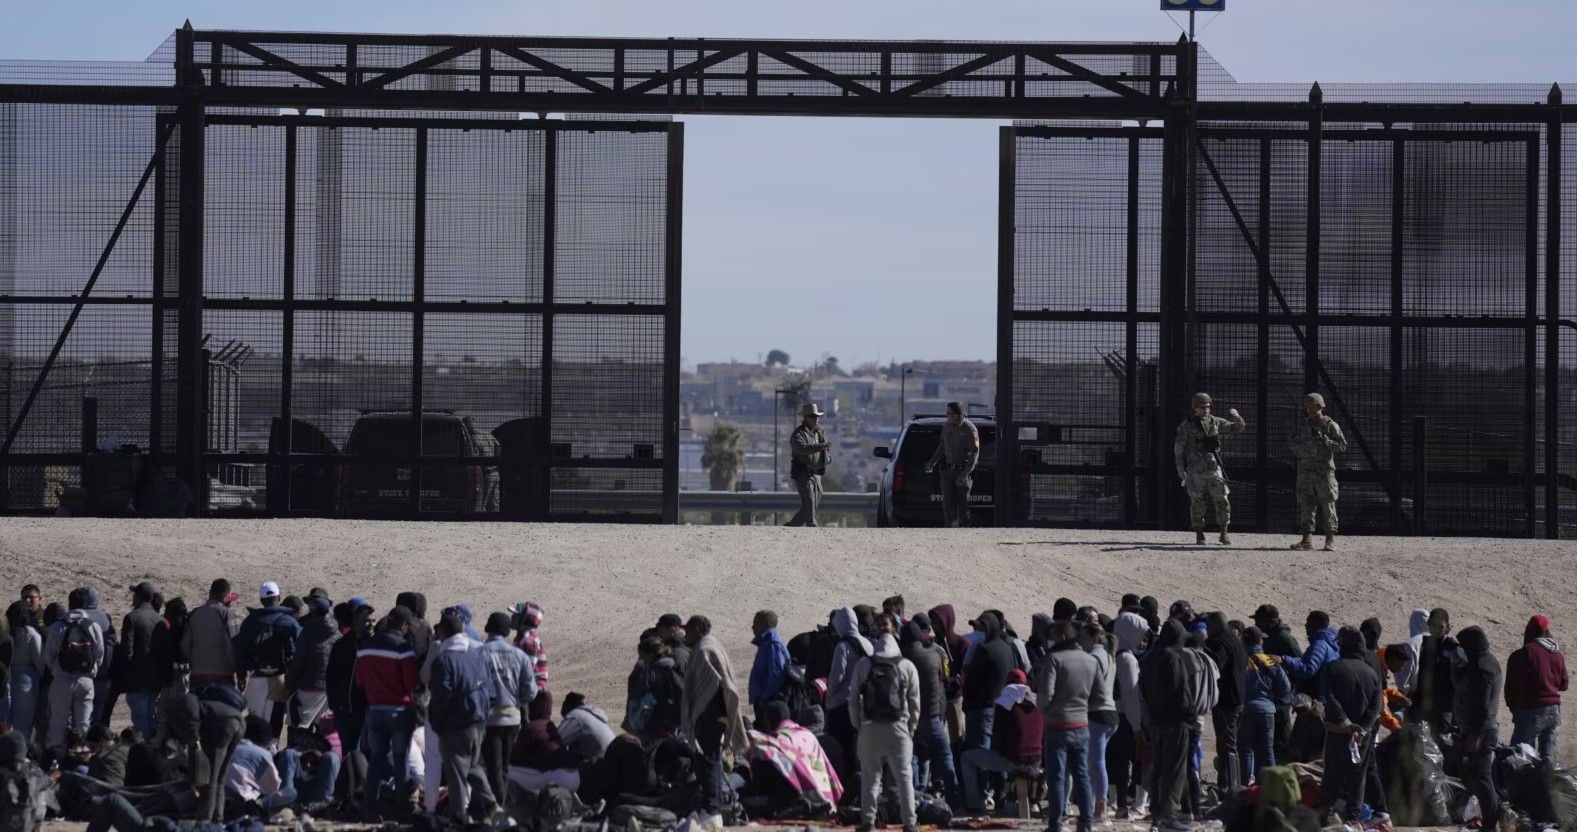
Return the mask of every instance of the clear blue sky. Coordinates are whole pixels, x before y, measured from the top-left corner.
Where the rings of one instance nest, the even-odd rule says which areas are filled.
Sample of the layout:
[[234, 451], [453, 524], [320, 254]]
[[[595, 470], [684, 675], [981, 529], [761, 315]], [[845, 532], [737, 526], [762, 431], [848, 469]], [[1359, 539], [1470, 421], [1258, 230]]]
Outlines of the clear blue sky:
[[[712, 117], [687, 118], [684, 357], [691, 362], [756, 356], [777, 347], [801, 360], [832, 353], [848, 366], [869, 359], [994, 358], [996, 125], [986, 121], [835, 120]], [[81, 0], [49, 3], [10, 2], [0, 16], [0, 58], [141, 60], [188, 17], [200, 28], [567, 35], [1075, 40], [1175, 40], [1180, 31], [1155, 0], [457, 0], [442, 3], [399, 0], [201, 0]], [[1201, 31], [1200, 42], [1241, 81], [1577, 82], [1577, 0], [1229, 0], [1230, 9]]]

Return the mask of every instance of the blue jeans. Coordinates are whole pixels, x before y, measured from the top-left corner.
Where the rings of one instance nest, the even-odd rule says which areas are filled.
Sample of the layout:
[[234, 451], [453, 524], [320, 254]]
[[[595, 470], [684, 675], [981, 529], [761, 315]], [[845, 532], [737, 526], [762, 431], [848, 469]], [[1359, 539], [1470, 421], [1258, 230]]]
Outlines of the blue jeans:
[[1109, 790], [1109, 780], [1106, 760], [1108, 743], [1116, 730], [1116, 724], [1109, 725], [1092, 720], [1088, 725], [1089, 737], [1087, 750], [1088, 756], [1088, 766], [1091, 788], [1095, 801], [1106, 801]]
[[1047, 729], [1044, 735], [1044, 773], [1048, 787], [1049, 807], [1047, 811], [1048, 829], [1060, 829], [1067, 796], [1065, 792], [1065, 775], [1071, 775], [1073, 794], [1079, 808], [1081, 821], [1093, 818], [1094, 797], [1091, 791], [1088, 762], [1090, 735], [1089, 727], [1067, 729]]
[[970, 813], [983, 813], [983, 787], [981, 780], [987, 774], [1003, 775], [1015, 772], [1026, 766], [1021, 762], [1006, 757], [992, 749], [976, 749], [967, 750], [962, 757], [962, 777], [965, 789], [963, 806]]
[[1241, 764], [1241, 782], [1245, 787], [1252, 782], [1259, 770], [1276, 765], [1275, 752], [1275, 730], [1276, 716], [1275, 712], [1265, 713], [1244, 712], [1241, 722], [1239, 751]]
[[377, 813], [381, 788], [384, 780], [392, 776], [397, 787], [403, 787], [406, 782], [406, 763], [414, 728], [414, 715], [409, 709], [378, 706], [369, 709], [364, 726], [369, 752], [367, 777], [364, 794], [364, 810], [369, 816]]
[[338, 776], [340, 765], [340, 757], [332, 753], [325, 754], [315, 771], [308, 776], [301, 765], [299, 751], [289, 748], [275, 754], [275, 762], [280, 778], [280, 787], [275, 794], [263, 797], [259, 802], [260, 808], [267, 813], [298, 804], [305, 806], [329, 801], [333, 798], [334, 783]]
[[155, 737], [158, 731], [156, 708], [158, 693], [154, 692], [126, 692], [125, 697], [130, 713], [133, 725], [146, 741]]
[[29, 667], [12, 668], [10, 683], [10, 719], [14, 730], [23, 737], [31, 740], [41, 689], [40, 679], [36, 669]]
[[965, 728], [962, 746], [965, 751], [977, 748], [991, 748], [994, 723], [995, 708], [994, 704], [984, 708], [965, 711]]
[[[942, 780], [947, 800], [956, 806], [959, 799], [959, 785], [949, 740], [942, 717], [922, 717], [914, 736], [914, 782], [916, 790], [922, 790], [930, 784], [929, 776], [934, 773]], [[934, 771], [929, 768], [933, 762], [937, 766]]]
[[1542, 759], [1556, 761], [1559, 749], [1558, 729], [1561, 724], [1559, 705], [1548, 705], [1516, 711], [1513, 715], [1514, 727], [1511, 740], [1511, 745], [1526, 744], [1535, 746]]

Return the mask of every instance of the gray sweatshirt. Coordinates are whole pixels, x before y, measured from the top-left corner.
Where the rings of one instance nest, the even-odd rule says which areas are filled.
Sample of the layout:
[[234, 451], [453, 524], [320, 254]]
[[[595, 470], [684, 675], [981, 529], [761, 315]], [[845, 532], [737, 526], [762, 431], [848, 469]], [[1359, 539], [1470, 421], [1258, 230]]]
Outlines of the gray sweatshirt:
[[1088, 707], [1089, 713], [1106, 712], [1115, 713], [1117, 709], [1114, 695], [1115, 673], [1115, 660], [1104, 644], [1098, 644], [1088, 653], [1097, 661], [1097, 676], [1090, 697]]
[[1043, 714], [1046, 730], [1087, 727], [1091, 696], [1100, 671], [1096, 658], [1071, 643], [1054, 648], [1043, 660], [1037, 691], [1037, 706]]
[[[876, 640], [874, 655], [886, 658], [898, 659], [899, 682], [903, 696], [904, 711], [895, 726], [900, 731], [912, 737], [917, 728], [921, 712], [920, 679], [915, 665], [907, 659], [901, 659], [896, 637], [885, 635]], [[871, 667], [871, 658], [861, 658], [853, 671], [851, 685], [852, 694], [847, 704], [852, 722], [856, 727], [863, 723], [862, 704], [858, 693]]]
[[1114, 625], [1114, 633], [1118, 640], [1118, 654], [1115, 661], [1116, 694], [1121, 706], [1122, 715], [1134, 730], [1141, 728], [1144, 711], [1143, 695], [1139, 688], [1140, 672], [1138, 652], [1148, 631], [1148, 623], [1140, 616], [1131, 612], [1120, 614]]

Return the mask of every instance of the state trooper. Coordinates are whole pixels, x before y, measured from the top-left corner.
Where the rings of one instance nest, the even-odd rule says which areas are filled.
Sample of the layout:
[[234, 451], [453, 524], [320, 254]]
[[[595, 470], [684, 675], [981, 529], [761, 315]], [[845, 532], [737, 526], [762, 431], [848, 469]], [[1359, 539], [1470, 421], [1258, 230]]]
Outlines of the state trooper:
[[941, 462], [943, 470], [940, 479], [944, 526], [951, 528], [966, 527], [970, 525], [969, 503], [973, 472], [978, 462], [981, 446], [978, 428], [964, 416], [962, 403], [956, 401], [947, 403], [947, 420], [941, 431], [940, 442], [925, 467], [926, 474], [931, 474]]
[[1333, 551], [1338, 527], [1337, 503], [1339, 491], [1335, 473], [1334, 454], [1347, 451], [1347, 441], [1336, 422], [1323, 414], [1325, 402], [1319, 393], [1309, 393], [1302, 399], [1306, 418], [1299, 420], [1287, 442], [1297, 460], [1296, 489], [1301, 540], [1290, 548], [1310, 551], [1319, 513], [1324, 512], [1326, 533], [1323, 551]]
[[791, 433], [791, 475], [800, 498], [801, 508], [786, 525], [792, 527], [815, 527], [819, 526], [817, 514], [822, 493], [822, 479], [830, 458], [831, 445], [819, 423], [820, 417], [826, 414], [816, 404], [807, 402], [801, 409], [802, 423]]
[[1226, 481], [1220, 456], [1220, 439], [1224, 436], [1240, 434], [1246, 429], [1246, 423], [1236, 409], [1229, 410], [1230, 420], [1211, 415], [1212, 399], [1207, 393], [1196, 393], [1192, 400], [1194, 414], [1179, 425], [1174, 443], [1174, 453], [1178, 475], [1190, 498], [1190, 517], [1197, 544], [1205, 544], [1206, 500], [1214, 505], [1217, 520], [1220, 530], [1219, 542], [1224, 545], [1230, 544], [1229, 529], [1231, 511], [1229, 498], [1230, 490]]

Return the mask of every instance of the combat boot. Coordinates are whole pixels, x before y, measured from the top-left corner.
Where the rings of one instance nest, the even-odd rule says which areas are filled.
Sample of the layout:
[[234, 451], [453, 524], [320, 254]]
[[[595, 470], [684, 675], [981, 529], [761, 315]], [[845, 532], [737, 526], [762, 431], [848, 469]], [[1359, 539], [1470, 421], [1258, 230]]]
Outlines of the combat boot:
[[1292, 545], [1290, 548], [1294, 550], [1311, 550], [1314, 548], [1310, 534], [1304, 534], [1299, 542]]
[[1196, 545], [1206, 545], [1206, 538], [1204, 530], [1196, 530], [1195, 533], [1196, 537], [1195, 541]]
[[1231, 540], [1228, 531], [1228, 527], [1224, 525], [1220, 528], [1219, 543], [1222, 545], [1231, 545]]
[[1322, 550], [1328, 552], [1335, 552], [1335, 535], [1328, 534], [1325, 538], [1325, 542]]

